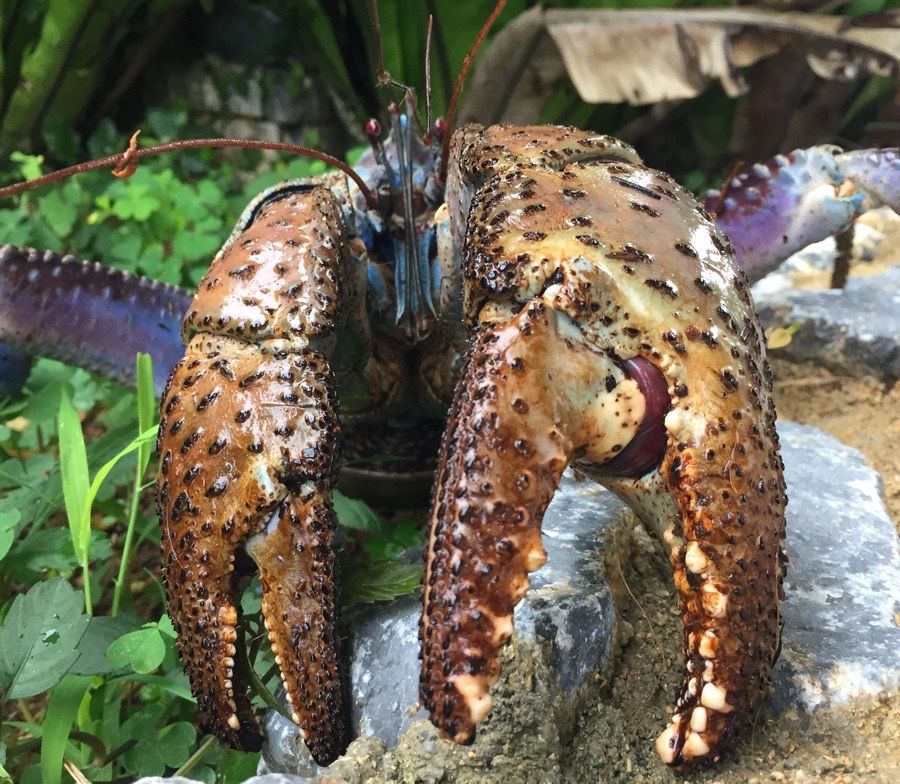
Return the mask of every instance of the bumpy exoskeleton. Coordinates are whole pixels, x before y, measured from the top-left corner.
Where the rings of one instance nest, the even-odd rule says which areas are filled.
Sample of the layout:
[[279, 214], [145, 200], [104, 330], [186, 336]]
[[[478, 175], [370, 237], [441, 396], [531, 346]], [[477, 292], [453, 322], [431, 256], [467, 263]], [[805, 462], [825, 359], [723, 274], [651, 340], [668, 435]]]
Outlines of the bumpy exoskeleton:
[[[342, 177], [289, 185], [262, 195], [250, 206], [205, 276], [184, 320], [185, 357], [175, 367], [163, 397], [158, 447], [160, 462], [158, 497], [166, 590], [180, 650], [205, 726], [237, 748], [259, 748], [262, 738], [235, 661], [238, 622], [236, 552], [242, 546], [259, 567], [263, 593], [261, 610], [294, 716], [315, 758], [324, 763], [334, 758], [346, 743], [335, 633], [335, 524], [330, 492], [338, 470], [340, 442], [335, 377], [349, 357], [364, 369], [371, 347], [364, 310], [365, 260], [347, 234], [343, 209], [349, 209]], [[377, 397], [379, 381], [365, 371], [353, 385], [365, 390], [357, 398]]]
[[718, 757], [720, 744], [750, 717], [780, 648], [785, 490], [763, 337], [744, 274], [733, 264], [730, 243], [694, 199], [667, 176], [643, 166], [633, 150], [618, 142], [565, 128], [468, 127], [454, 137], [448, 190], [450, 232], [465, 269], [464, 309], [472, 340], [455, 393], [440, 456], [424, 575], [421, 697], [444, 736], [467, 743], [492, 705], [488, 690], [499, 674], [497, 651], [513, 632], [513, 608], [528, 589], [528, 573], [545, 563], [539, 525], [565, 466], [571, 462], [618, 493], [659, 533], [668, 547], [684, 621], [685, 675], [675, 714], [656, 745], [664, 762], [677, 765]]

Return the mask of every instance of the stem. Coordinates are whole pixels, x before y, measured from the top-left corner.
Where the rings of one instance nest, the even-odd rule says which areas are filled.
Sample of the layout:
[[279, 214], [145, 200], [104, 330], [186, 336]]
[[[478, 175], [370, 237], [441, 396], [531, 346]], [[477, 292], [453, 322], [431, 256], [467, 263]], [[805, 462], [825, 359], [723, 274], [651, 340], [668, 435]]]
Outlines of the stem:
[[90, 569], [89, 560], [87, 559], [81, 562], [81, 566], [83, 574], [83, 580], [85, 603], [85, 610], [88, 616], [92, 616], [93, 612], [92, 591], [90, 581]]
[[117, 578], [116, 577], [111, 613], [112, 617], [116, 617], [119, 610], [122, 588], [125, 583], [130, 556], [133, 544], [134, 531], [136, 524], [140, 495], [142, 486], [143, 472], [141, 468], [140, 452], [136, 460], [134, 480], [131, 498], [128, 521]]
[[377, 204], [375, 197], [360, 176], [344, 162], [326, 153], [303, 146], [281, 142], [271, 142], [224, 138], [208, 138], [184, 140], [137, 149], [135, 136], [126, 152], [108, 156], [61, 169], [31, 180], [21, 182], [0, 188], [0, 198], [15, 195], [24, 191], [59, 181], [75, 174], [115, 166], [114, 174], [125, 179], [132, 174], [137, 162], [142, 158], [168, 152], [196, 149], [214, 149], [233, 148], [281, 151], [320, 160], [342, 171], [355, 181], [369, 206], [374, 208]]
[[173, 777], [184, 776], [200, 763], [205, 756], [214, 748], [218, 741], [214, 735], [210, 735], [206, 739], [179, 769], [174, 772]]

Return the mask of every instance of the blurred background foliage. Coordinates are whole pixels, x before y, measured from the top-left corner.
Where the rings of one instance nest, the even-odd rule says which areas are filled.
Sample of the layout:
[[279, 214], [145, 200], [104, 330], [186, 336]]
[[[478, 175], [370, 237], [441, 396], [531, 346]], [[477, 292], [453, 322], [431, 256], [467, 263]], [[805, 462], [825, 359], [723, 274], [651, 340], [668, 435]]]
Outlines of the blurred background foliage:
[[[159, 580], [159, 536], [149, 482], [127, 450], [139, 431], [139, 398], [115, 384], [49, 360], [36, 361], [22, 396], [0, 399], [0, 648], [39, 630], [47, 612], [68, 620], [40, 643], [66, 655], [51, 662], [24, 653], [14, 668], [0, 655], [0, 782], [6, 771], [21, 784], [61, 781], [61, 761], [90, 781], [131, 781], [136, 775], [180, 770], [208, 782], [238, 782], [254, 772], [257, 756], [225, 751], [196, 735], [192, 700], [178, 662]], [[352, 160], [363, 142], [362, 124], [404, 93], [397, 87], [377, 87], [373, 28], [366, 0], [0, 0], [0, 179], [7, 183], [88, 158], [123, 151], [134, 128], [142, 128], [142, 144], [206, 135], [225, 134], [303, 141]], [[692, 98], [645, 106], [583, 103], [567, 78], [543, 80], [539, 68], [524, 74], [545, 92], [534, 121], [569, 123], [625, 137], [652, 163], [696, 190], [721, 183], [737, 161], [752, 162], [793, 146], [829, 142], [850, 146], [896, 144], [900, 134], [895, 67], [875, 76], [861, 68], [839, 81], [822, 78], [808, 68], [806, 47], [797, 44], [740, 71], [748, 90], [732, 98], [714, 81]], [[271, 183], [324, 170], [318, 162], [252, 153], [204, 151], [147, 160], [127, 183], [98, 171], [9, 201], [0, 212], [0, 242], [64, 251], [169, 282], [194, 287], [246, 202]], [[465, 53], [494, 4], [491, 0], [379, 0], [386, 71], [422, 96], [427, 14], [434, 14], [432, 97], [436, 115], [441, 114]], [[393, 559], [421, 539], [421, 525], [414, 515], [389, 522], [360, 502], [336, 497], [344, 539], [345, 602], [371, 602], [414, 589], [417, 569]], [[82, 480], [113, 464], [89, 513], [88, 542], [77, 547], [64, 510], [64, 488], [76, 481], [59, 471], [60, 412], [75, 410], [87, 444]], [[898, 0], [771, 0], [729, 7], [838, 14], [886, 29], [897, 25]], [[259, 629], [258, 592], [249, 590], [243, 604], [252, 670], [268, 685], [278, 681]], [[558, 8], [692, 8], [721, 6], [709, 2], [560, 0]], [[499, 89], [488, 74], [469, 84], [469, 106], [490, 101]], [[537, 2], [510, 0], [491, 39]], [[130, 534], [136, 541], [124, 583], [115, 579]], [[86, 582], [94, 597], [92, 618], [80, 610]]]

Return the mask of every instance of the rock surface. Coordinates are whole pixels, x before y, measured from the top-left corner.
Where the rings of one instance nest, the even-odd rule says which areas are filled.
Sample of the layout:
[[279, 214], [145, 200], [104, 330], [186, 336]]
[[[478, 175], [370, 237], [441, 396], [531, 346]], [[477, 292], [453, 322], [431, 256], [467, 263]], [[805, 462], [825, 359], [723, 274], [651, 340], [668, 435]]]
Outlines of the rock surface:
[[836, 372], [854, 375], [870, 374], [889, 382], [900, 378], [900, 266], [877, 275], [851, 278], [845, 288], [814, 291], [780, 288], [773, 291], [755, 291], [755, 298], [765, 327], [785, 327], [797, 323], [801, 324], [787, 346], [778, 350], [779, 355], [793, 361], [814, 361]]
[[[516, 634], [502, 655], [504, 674], [493, 691], [495, 706], [472, 747], [456, 747], [439, 740], [431, 724], [411, 712], [415, 702], [418, 670], [416, 630], [418, 603], [410, 598], [360, 611], [352, 622], [354, 663], [352, 669], [354, 725], [373, 735], [360, 737], [327, 772], [315, 769], [290, 724], [271, 712], [266, 722], [269, 739], [259, 773], [276, 768], [296, 775], [282, 777], [262, 776], [251, 779], [252, 784], [301, 784], [319, 773], [319, 779], [363, 784], [366, 780], [465, 781], [521, 781], [523, 769], [532, 781], [564, 781], [559, 761], [578, 715], [601, 690], [593, 670], [608, 671], [618, 629], [611, 591], [603, 580], [603, 562], [632, 527], [620, 501], [591, 483], [566, 479], [545, 518], [545, 541], [550, 557], [545, 568], [531, 576], [533, 589], [516, 611]], [[776, 669], [770, 711], [806, 711], [842, 703], [862, 693], [877, 694], [900, 687], [900, 552], [896, 532], [880, 498], [881, 480], [857, 452], [814, 428], [783, 421], [780, 426], [789, 492], [787, 549], [792, 563], [786, 580], [785, 627], [782, 656]], [[468, 761], [477, 761], [482, 767], [467, 772]]]

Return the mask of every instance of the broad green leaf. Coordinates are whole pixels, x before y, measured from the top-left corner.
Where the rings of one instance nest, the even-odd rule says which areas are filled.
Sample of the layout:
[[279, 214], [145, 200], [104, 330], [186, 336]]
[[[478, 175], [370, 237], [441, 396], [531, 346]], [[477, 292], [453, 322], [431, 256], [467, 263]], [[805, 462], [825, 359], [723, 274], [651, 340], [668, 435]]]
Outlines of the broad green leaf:
[[82, 675], [92, 675], [105, 674], [115, 669], [107, 657], [107, 651], [114, 642], [140, 626], [140, 620], [133, 616], [121, 615], [116, 617], [100, 616], [91, 617], [87, 628], [77, 646], [78, 658], [69, 670], [69, 674]]
[[144, 628], [125, 634], [113, 642], [107, 651], [107, 659], [114, 668], [129, 666], [137, 673], [146, 674], [153, 672], [162, 662], [166, 651], [165, 644], [155, 624], [147, 624]]
[[109, 682], [119, 681], [138, 682], [158, 688], [188, 702], [194, 703], [195, 699], [192, 694], [186, 677], [180, 668], [164, 675], [146, 674], [131, 674], [113, 679]]
[[16, 509], [7, 509], [0, 512], [0, 561], [4, 558], [9, 551], [16, 535], [17, 527], [21, 517], [20, 512]]
[[58, 427], [61, 471], [66, 511], [74, 549], [77, 557], [85, 565], [89, 560], [90, 526], [89, 516], [85, 519], [82, 513], [90, 484], [89, 479], [86, 449], [81, 424], [76, 411], [67, 392], [63, 391], [60, 398]]
[[0, 693], [7, 699], [19, 699], [33, 696], [49, 689], [58, 683], [78, 657], [77, 646], [88, 624], [89, 617], [82, 612], [83, 597], [80, 591], [76, 591], [62, 577], [33, 585], [27, 594], [16, 597], [0, 630]]
[[420, 584], [422, 570], [421, 566], [400, 563], [396, 561], [379, 561], [370, 563], [367, 568], [358, 570], [348, 576], [343, 588], [342, 598], [347, 604], [366, 603], [389, 600], [414, 591]]
[[79, 707], [91, 683], [91, 677], [68, 675], [52, 690], [43, 721], [43, 731], [41, 747], [41, 771], [44, 784], [59, 784], [61, 780], [63, 758], [68, 738], [77, 715]]
[[158, 752], [168, 767], [177, 768], [186, 761], [190, 754], [192, 746], [196, 739], [196, 730], [189, 722], [177, 722], [165, 727], [159, 734], [159, 738], [156, 747]]
[[347, 528], [373, 533], [381, 532], [384, 524], [379, 515], [364, 501], [347, 497], [338, 491], [333, 491], [333, 502], [335, 513], [340, 524]]

